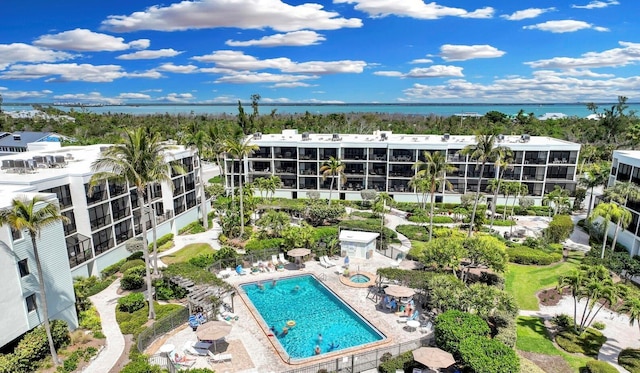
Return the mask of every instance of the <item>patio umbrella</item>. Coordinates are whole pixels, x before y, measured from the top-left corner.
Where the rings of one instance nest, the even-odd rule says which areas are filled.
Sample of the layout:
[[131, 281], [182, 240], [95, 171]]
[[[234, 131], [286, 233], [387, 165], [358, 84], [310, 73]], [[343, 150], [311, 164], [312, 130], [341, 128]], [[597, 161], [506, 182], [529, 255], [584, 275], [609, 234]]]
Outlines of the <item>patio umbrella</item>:
[[216, 350], [216, 341], [225, 337], [231, 332], [232, 325], [226, 323], [221, 321], [210, 321], [199, 327], [196, 333], [199, 340], [213, 341], [214, 346], [214, 350]]
[[447, 368], [452, 365], [456, 362], [452, 354], [443, 350], [439, 348], [431, 347], [421, 347], [416, 350], [412, 351], [413, 356], [414, 360], [432, 369], [436, 369]]
[[415, 294], [415, 292], [413, 289], [403, 286], [394, 285], [390, 285], [384, 289], [385, 293], [386, 294], [391, 296], [400, 298], [405, 297], [409, 297]]
[[294, 249], [290, 250], [286, 253], [290, 256], [293, 257], [300, 257], [308, 255], [311, 253], [311, 250], [304, 248], [296, 248]]

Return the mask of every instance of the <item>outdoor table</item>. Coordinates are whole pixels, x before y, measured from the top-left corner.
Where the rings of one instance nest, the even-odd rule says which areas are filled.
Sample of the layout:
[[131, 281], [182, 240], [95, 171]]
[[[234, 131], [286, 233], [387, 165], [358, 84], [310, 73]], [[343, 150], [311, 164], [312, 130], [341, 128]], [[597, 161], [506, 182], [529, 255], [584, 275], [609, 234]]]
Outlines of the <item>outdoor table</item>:
[[200, 349], [207, 350], [213, 343], [210, 342], [200, 341], [193, 345], [193, 347], [196, 349]]
[[407, 326], [411, 331], [415, 331], [420, 325], [420, 322], [416, 320], [411, 320], [407, 321]]

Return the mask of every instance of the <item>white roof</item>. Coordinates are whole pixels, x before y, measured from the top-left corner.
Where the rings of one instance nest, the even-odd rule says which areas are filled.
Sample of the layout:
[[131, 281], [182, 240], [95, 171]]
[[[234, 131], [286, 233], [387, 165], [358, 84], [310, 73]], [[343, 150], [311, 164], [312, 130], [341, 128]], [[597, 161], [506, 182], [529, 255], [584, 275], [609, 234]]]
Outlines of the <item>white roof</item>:
[[368, 243], [376, 239], [379, 235], [379, 233], [369, 232], [358, 231], [342, 230], [340, 233], [339, 240], [342, 241], [354, 242], [363, 243]]

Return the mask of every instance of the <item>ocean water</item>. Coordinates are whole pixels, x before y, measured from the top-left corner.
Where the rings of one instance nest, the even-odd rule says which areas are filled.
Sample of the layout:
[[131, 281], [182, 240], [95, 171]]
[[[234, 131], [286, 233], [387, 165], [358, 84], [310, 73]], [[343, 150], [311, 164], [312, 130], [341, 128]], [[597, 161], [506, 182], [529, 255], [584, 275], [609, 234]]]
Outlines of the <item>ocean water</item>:
[[[585, 117], [591, 113], [584, 104], [550, 104], [545, 104], [364, 104], [316, 105], [294, 104], [285, 105], [281, 104], [260, 104], [259, 109], [261, 114], [269, 114], [273, 109], [279, 114], [303, 114], [307, 112], [314, 114], [347, 113], [375, 113], [400, 114], [449, 116], [463, 113], [471, 113], [483, 115], [491, 111], [498, 111], [510, 115], [515, 115], [522, 109], [527, 114], [532, 113], [536, 116], [540, 116], [546, 113], [562, 113], [568, 116]], [[228, 114], [237, 115], [237, 105], [187, 105], [183, 104], [151, 105], [143, 104], [139, 105], [124, 105], [102, 106], [74, 107], [75, 112], [84, 110], [95, 113], [122, 113], [138, 115], [155, 114]], [[3, 105], [3, 110], [10, 111], [28, 110], [32, 107], [26, 105]], [[628, 104], [627, 112], [632, 110], [640, 111], [640, 103]], [[614, 103], [598, 103], [600, 113], [604, 108], [610, 108]], [[70, 111], [73, 107], [59, 106], [54, 106], [65, 111]], [[243, 104], [247, 112], [251, 111], [250, 104]]]

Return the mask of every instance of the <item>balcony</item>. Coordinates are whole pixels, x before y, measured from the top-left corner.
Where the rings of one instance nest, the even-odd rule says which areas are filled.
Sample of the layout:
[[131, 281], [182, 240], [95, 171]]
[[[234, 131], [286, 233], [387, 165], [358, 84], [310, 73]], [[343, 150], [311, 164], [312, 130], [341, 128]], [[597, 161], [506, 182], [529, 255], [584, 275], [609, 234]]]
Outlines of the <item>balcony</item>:
[[76, 266], [85, 262], [93, 257], [91, 246], [90, 238], [79, 234], [74, 234], [76, 235], [70, 236], [65, 239], [67, 248], [68, 256], [69, 263], [71, 268], [76, 267]]

